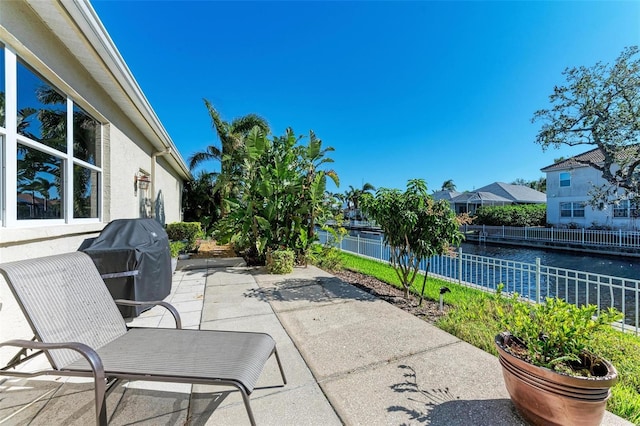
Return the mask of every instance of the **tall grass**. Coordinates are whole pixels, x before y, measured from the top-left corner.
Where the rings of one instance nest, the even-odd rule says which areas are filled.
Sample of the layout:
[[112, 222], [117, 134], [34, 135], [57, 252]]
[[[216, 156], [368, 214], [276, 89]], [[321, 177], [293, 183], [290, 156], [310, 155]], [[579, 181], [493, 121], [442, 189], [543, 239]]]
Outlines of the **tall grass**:
[[[446, 315], [437, 322], [438, 327], [487, 352], [497, 355], [494, 343], [495, 336], [501, 331], [497, 315], [497, 307], [505, 300], [497, 295], [466, 287], [429, 276], [425, 290], [425, 298], [439, 301], [440, 287], [447, 286], [452, 292], [445, 294], [445, 301], [450, 307]], [[635, 424], [640, 425], [640, 337], [610, 328], [596, 334], [589, 350], [611, 361], [618, 370], [619, 381], [612, 389], [612, 395], [607, 405], [607, 409]], [[343, 268], [374, 277], [389, 284], [402, 289], [402, 284], [394, 269], [388, 264], [342, 252]], [[413, 292], [419, 294], [424, 276], [419, 275], [411, 288]]]

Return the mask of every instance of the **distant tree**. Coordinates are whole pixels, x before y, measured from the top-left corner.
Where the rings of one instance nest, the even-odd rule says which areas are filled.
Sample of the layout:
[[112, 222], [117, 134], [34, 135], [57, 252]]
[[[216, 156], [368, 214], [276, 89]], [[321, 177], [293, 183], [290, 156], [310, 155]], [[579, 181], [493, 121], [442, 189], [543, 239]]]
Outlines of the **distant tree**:
[[441, 188], [442, 191], [454, 191], [456, 190], [456, 186], [453, 180], [451, 179], [447, 179], [449, 180], [444, 181]]
[[546, 177], [540, 177], [539, 179], [530, 181], [522, 178], [518, 178], [511, 182], [512, 185], [517, 185], [526, 186], [541, 192], [546, 192]]
[[640, 58], [638, 46], [626, 47], [612, 65], [599, 63], [589, 68], [583, 66], [566, 69], [563, 73], [567, 81], [566, 85], [556, 86], [550, 97], [551, 108], [539, 110], [535, 112], [532, 122], [543, 122], [535, 140], [545, 149], [550, 147], [589, 145], [599, 148], [605, 157], [602, 163], [585, 163], [601, 172], [608, 184], [595, 188], [592, 192], [592, 205], [604, 205], [608, 202], [628, 197], [638, 201], [640, 184]]
[[350, 213], [349, 217], [356, 216], [360, 213], [360, 199], [365, 193], [369, 193], [376, 190], [375, 186], [367, 182], [363, 184], [361, 188], [354, 188], [351, 184], [346, 192], [344, 197], [347, 203], [347, 208]]
[[408, 180], [406, 192], [395, 189], [380, 188], [375, 195], [365, 194], [361, 199], [363, 210], [383, 229], [384, 243], [390, 247], [390, 263], [394, 268], [404, 288], [404, 297], [407, 297], [418, 273], [420, 262], [435, 255], [443, 254], [453, 245], [459, 245], [463, 237], [459, 230], [459, 223], [446, 200], [435, 201], [427, 193], [426, 183], [421, 179]]

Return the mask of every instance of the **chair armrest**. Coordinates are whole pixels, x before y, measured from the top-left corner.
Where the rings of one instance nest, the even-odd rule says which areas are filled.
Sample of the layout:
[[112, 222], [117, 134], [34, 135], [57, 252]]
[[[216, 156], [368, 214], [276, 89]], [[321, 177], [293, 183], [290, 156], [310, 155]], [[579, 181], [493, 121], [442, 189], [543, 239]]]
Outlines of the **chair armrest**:
[[75, 351], [81, 354], [89, 363], [94, 373], [95, 380], [105, 379], [105, 374], [102, 361], [97, 352], [86, 344], [75, 342], [46, 343], [30, 340], [25, 340], [17, 339], [3, 342], [0, 343], [0, 347], [9, 346], [37, 350], [46, 351], [58, 349], [67, 349]]
[[177, 330], [182, 328], [181, 319], [179, 314], [177, 310], [172, 305], [167, 302], [161, 301], [135, 301], [123, 299], [114, 299], [115, 303], [119, 305], [130, 306], [162, 306], [170, 312], [174, 318], [176, 325]]

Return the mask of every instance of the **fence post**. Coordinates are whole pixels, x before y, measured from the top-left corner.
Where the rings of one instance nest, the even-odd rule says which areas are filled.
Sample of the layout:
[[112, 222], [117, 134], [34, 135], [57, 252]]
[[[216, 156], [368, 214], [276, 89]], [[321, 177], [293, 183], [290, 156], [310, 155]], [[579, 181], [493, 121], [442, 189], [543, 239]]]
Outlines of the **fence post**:
[[536, 258], [535, 267], [535, 277], [536, 297], [535, 301], [536, 303], [540, 303], [540, 291], [541, 275], [541, 261], [539, 257]]
[[582, 231], [581, 243], [584, 245], [585, 232], [585, 228], [583, 226]]
[[357, 254], [360, 254], [360, 236], [358, 233], [357, 238]]
[[622, 235], [622, 229], [619, 229], [619, 247], [622, 247], [623, 246]]
[[462, 282], [462, 247], [459, 247], [458, 254], [458, 283], [461, 284]]
[[383, 257], [384, 243], [382, 238], [381, 237], [379, 241], [380, 247], [380, 260], [384, 260]]
[[528, 238], [528, 227], [525, 226], [524, 229], [524, 239], [527, 240]]
[[551, 227], [551, 232], [550, 241], [553, 242], [554, 240], [554, 229], [555, 228]]
[[502, 225], [502, 238], [506, 237], [505, 236], [505, 225]]

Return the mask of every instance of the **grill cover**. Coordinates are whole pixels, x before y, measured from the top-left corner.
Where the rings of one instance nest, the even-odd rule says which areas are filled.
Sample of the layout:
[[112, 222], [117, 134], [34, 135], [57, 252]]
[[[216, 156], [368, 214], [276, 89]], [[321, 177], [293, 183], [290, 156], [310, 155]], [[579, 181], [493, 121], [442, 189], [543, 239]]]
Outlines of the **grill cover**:
[[[90, 245], [82, 250], [89, 255], [102, 275], [109, 274], [116, 275], [103, 277], [109, 291], [114, 299], [125, 299], [139, 301], [150, 301], [161, 300], [169, 295], [171, 288], [172, 272], [168, 237], [163, 227], [153, 219], [121, 219], [110, 222]], [[137, 316], [151, 307], [138, 307], [118, 306], [124, 318]]]

